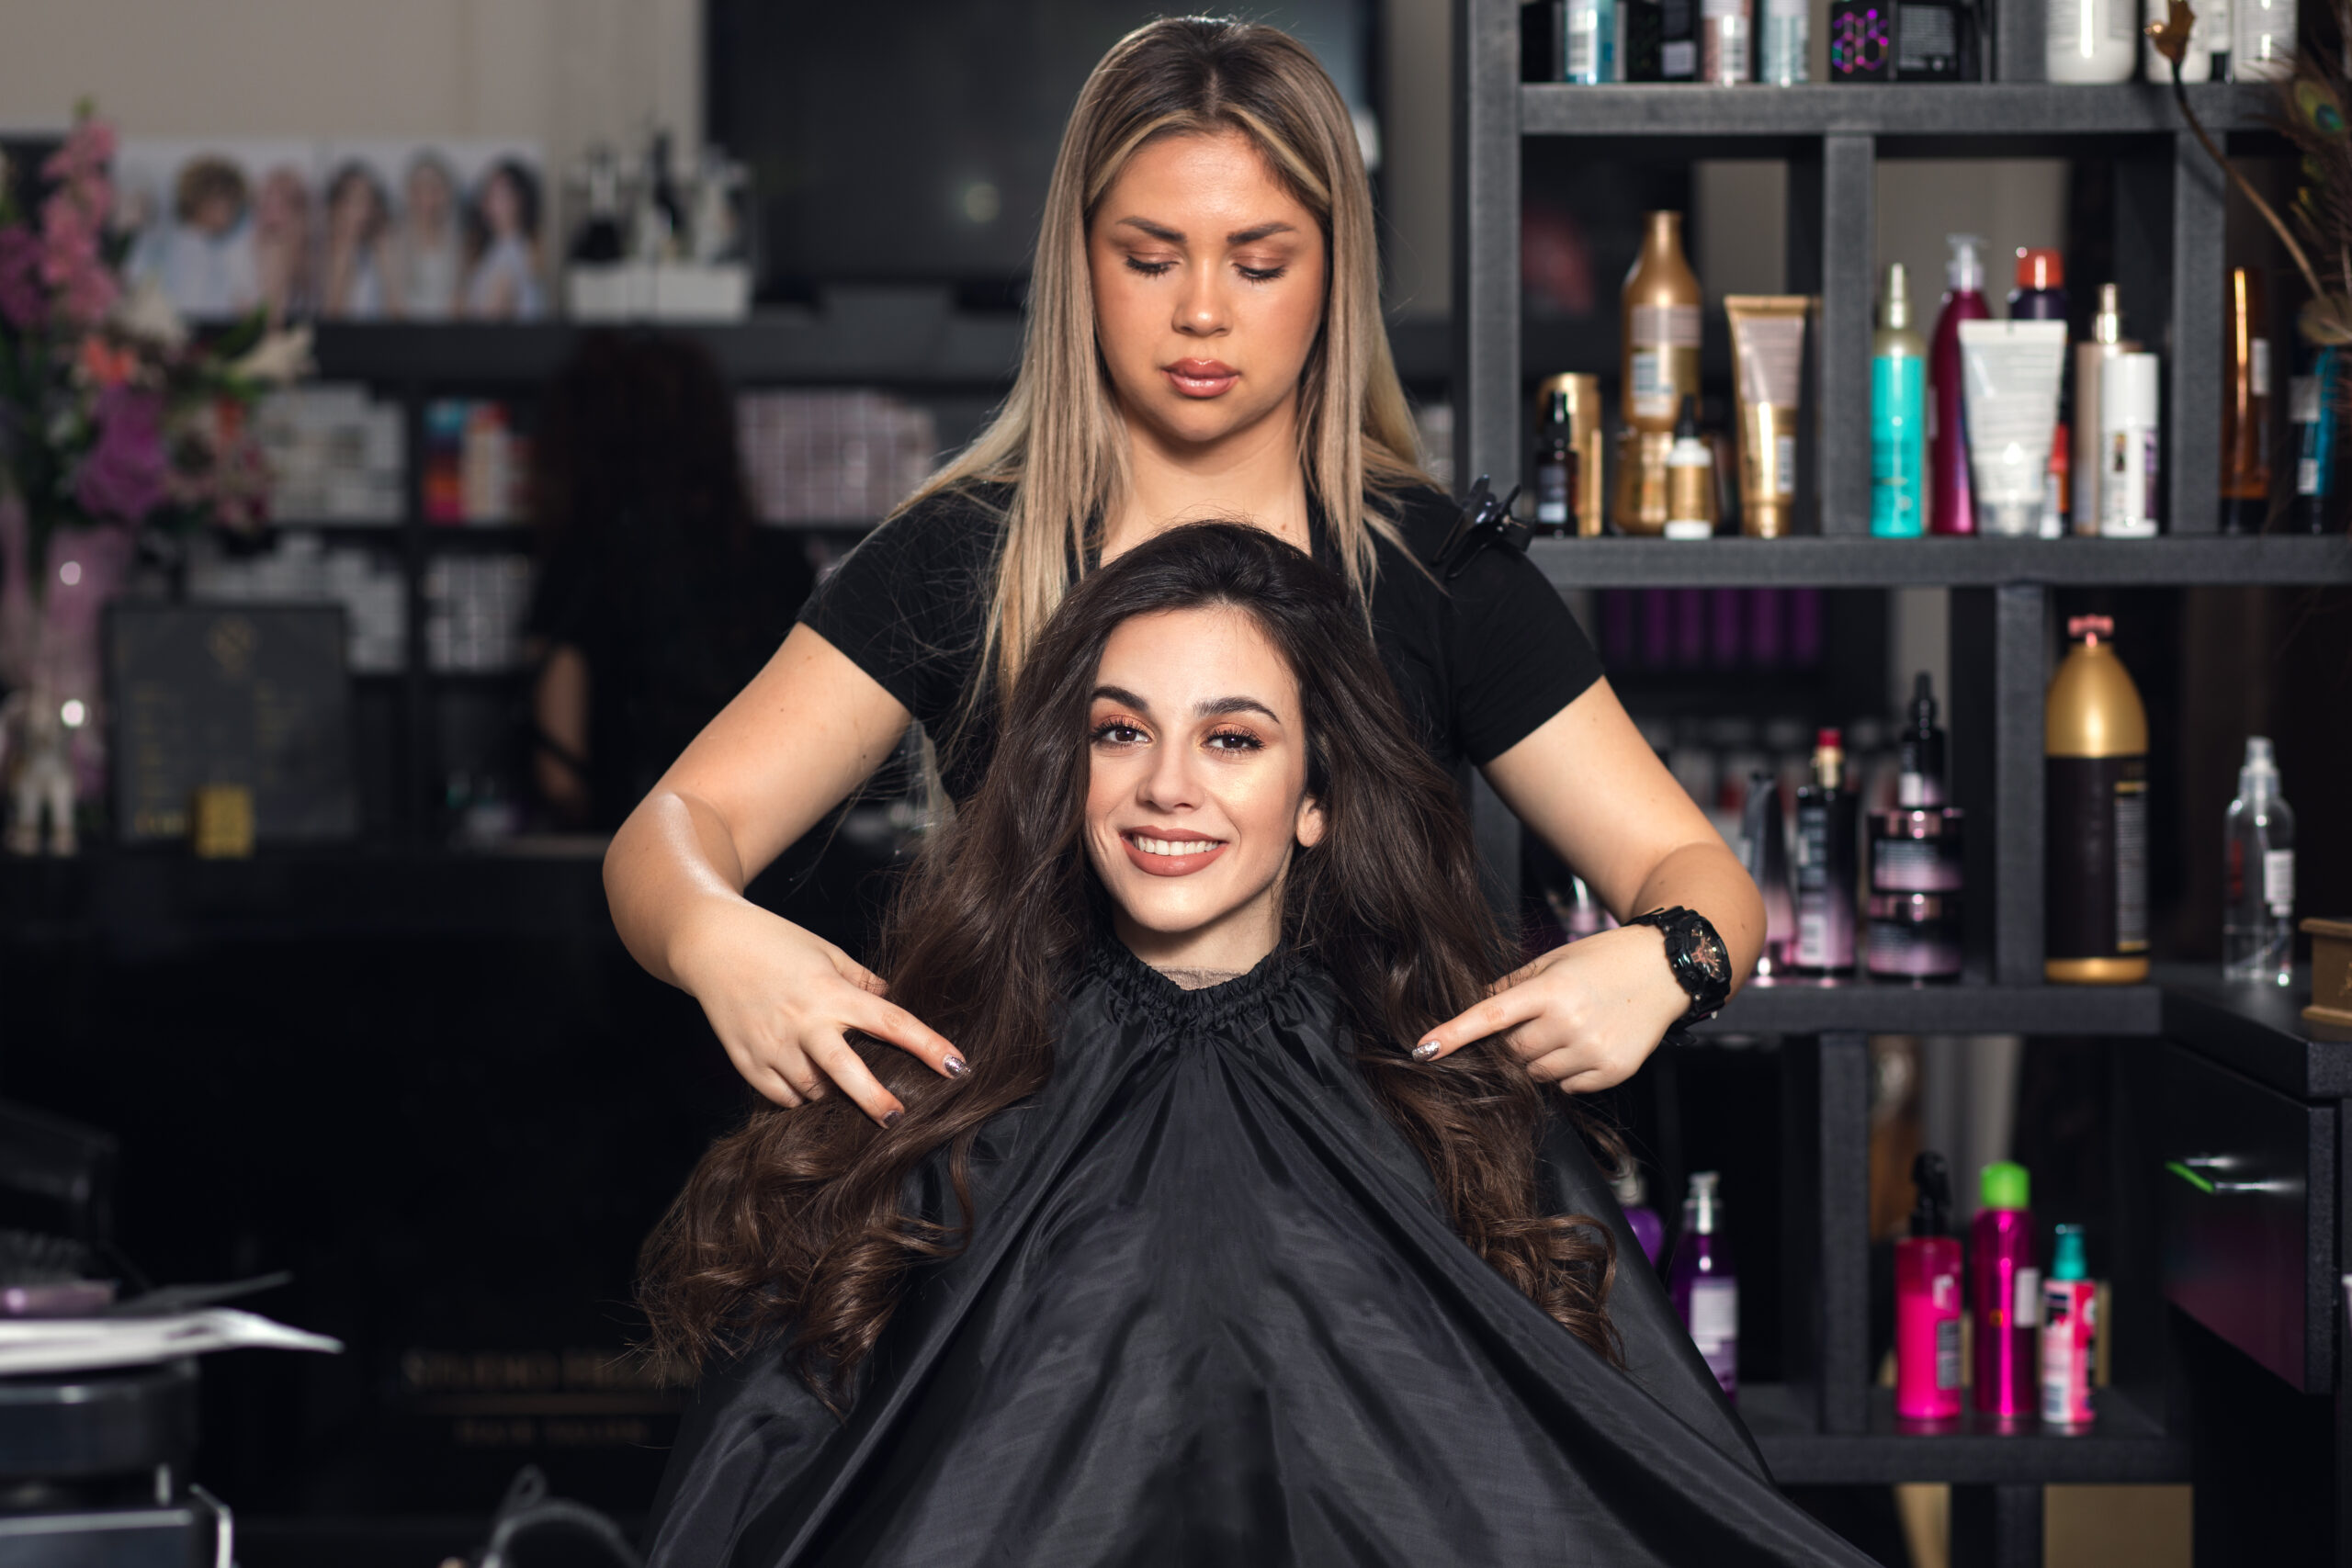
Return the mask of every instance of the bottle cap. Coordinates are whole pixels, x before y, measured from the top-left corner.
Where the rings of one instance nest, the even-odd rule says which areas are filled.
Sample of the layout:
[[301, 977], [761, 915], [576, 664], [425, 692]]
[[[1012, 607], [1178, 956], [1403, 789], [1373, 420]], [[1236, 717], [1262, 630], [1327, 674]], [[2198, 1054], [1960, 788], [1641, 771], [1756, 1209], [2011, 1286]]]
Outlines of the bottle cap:
[[1913, 733], [1923, 736], [1934, 730], [1939, 708], [1933, 694], [1931, 675], [1927, 670], [1916, 672], [1914, 687], [1909, 711]]
[[1916, 1156], [1912, 1171], [1917, 1199], [1910, 1221], [1910, 1234], [1916, 1237], [1946, 1235], [1949, 1232], [1951, 1199], [1948, 1168], [1942, 1155], [1928, 1149]]
[[1984, 285], [1984, 272], [1982, 258], [1984, 241], [1975, 234], [1952, 234], [1947, 236], [1951, 254], [1947, 271], [1948, 285], [1954, 292], [1981, 292]]
[[1816, 750], [1842, 750], [1843, 740], [1841, 729], [1836, 727], [1823, 727], [1816, 731]]
[[2096, 646], [2103, 640], [2111, 640], [2113, 630], [2112, 618], [2106, 615], [2088, 615], [2070, 617], [2067, 623], [2067, 633], [2070, 639], [2078, 639], [2089, 646]]
[[1629, 1209], [1644, 1204], [1646, 1198], [1645, 1183], [1638, 1166], [1629, 1160], [1628, 1165], [1611, 1180], [1612, 1191], [1622, 1208]]
[[2053, 1258], [2049, 1279], [2061, 1281], [2083, 1280], [2088, 1279], [2087, 1261], [2083, 1227], [2078, 1224], [2065, 1224], [2054, 1227]]
[[2259, 795], [2276, 795], [2280, 784], [2271, 740], [2267, 737], [2251, 736], [2247, 739], [2245, 756], [2239, 775], [2238, 794], [2242, 797], [2250, 799]]
[[2098, 312], [2093, 322], [2093, 338], [2096, 343], [2104, 344], [2120, 343], [2121, 337], [2121, 324], [2119, 287], [2112, 282], [2100, 285]]
[[1980, 1179], [1980, 1207], [1986, 1210], [2021, 1211], [2030, 1208], [2030, 1177], [2024, 1167], [2014, 1163], [2003, 1161], [1989, 1164], [1983, 1168]]
[[2059, 250], [2047, 247], [2019, 247], [2017, 251], [2016, 285], [2018, 288], [2037, 291], [2056, 289], [2064, 287], [2063, 255]]
[[1544, 423], [1547, 426], [1564, 426], [1569, 423], [1568, 399], [1566, 389], [1554, 389], [1545, 400]]
[[1884, 330], [1896, 331], [1907, 330], [1911, 325], [1911, 313], [1907, 289], [1907, 270], [1902, 262], [1894, 262], [1888, 265], [1882, 310], [1881, 325]]
[[1677, 440], [1696, 439], [1699, 434], [1695, 397], [1686, 392], [1681, 400], [1678, 413], [1675, 434]]

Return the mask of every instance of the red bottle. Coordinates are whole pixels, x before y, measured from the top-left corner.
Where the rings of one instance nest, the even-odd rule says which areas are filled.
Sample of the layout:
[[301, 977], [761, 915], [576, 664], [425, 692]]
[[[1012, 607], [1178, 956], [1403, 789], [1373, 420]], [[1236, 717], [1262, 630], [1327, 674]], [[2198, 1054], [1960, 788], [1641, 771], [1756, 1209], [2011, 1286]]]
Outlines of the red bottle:
[[1929, 414], [1929, 532], [1939, 535], [1973, 535], [1976, 531], [1962, 391], [1962, 370], [1958, 332], [1962, 321], [1989, 319], [1991, 310], [1984, 294], [1983, 241], [1974, 235], [1948, 235], [1952, 253], [1948, 267], [1948, 288], [1930, 343], [1928, 367]]
[[1923, 1151], [1915, 1160], [1914, 1178], [1917, 1197], [1908, 1236], [1896, 1240], [1894, 1252], [1896, 1390], [1894, 1407], [1898, 1419], [1914, 1422], [1939, 1422], [1956, 1419], [1962, 1413], [1962, 1257], [1959, 1240], [1949, 1234], [1950, 1190], [1944, 1159], [1934, 1151]]

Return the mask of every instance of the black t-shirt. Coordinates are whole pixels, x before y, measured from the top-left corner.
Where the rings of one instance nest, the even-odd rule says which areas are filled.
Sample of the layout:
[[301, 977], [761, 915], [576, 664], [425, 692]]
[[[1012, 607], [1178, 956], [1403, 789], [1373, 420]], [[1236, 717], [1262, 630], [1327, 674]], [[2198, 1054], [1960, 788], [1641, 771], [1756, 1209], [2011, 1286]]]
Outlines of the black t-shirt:
[[[1496, 545], [1481, 549], [1455, 580], [1442, 586], [1384, 539], [1378, 541], [1372, 613], [1375, 643], [1406, 709], [1433, 758], [1451, 773], [1464, 761], [1482, 765], [1509, 750], [1588, 689], [1602, 673], [1599, 658], [1557, 592], [1521, 553]], [[957, 731], [982, 645], [1008, 491], [986, 486], [975, 492], [935, 495], [883, 525], [849, 554], [812, 594], [798, 617], [899, 700], [942, 746], [941, 773], [951, 795], [961, 801], [976, 791], [993, 749], [995, 714], [984, 698], [963, 732]], [[1457, 505], [1434, 490], [1417, 488], [1397, 497], [1399, 533], [1421, 563], [1437, 550], [1458, 513]], [[1315, 529], [1317, 557], [1337, 566], [1318, 520]]]

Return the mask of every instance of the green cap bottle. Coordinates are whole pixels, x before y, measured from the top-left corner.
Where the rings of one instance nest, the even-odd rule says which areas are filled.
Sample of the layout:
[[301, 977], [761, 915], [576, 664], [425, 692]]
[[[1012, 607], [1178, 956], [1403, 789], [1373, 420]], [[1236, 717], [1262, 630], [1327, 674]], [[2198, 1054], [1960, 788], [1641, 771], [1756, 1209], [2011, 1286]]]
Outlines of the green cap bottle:
[[2050, 1279], [2059, 1281], [2083, 1280], [2088, 1279], [2086, 1247], [2083, 1227], [2078, 1224], [2058, 1224], [2054, 1230], [2055, 1240], [2053, 1259]]
[[1980, 1179], [1980, 1208], [1987, 1210], [2022, 1211], [2030, 1208], [2030, 1178], [2024, 1167], [2012, 1162], [2002, 1161], [1989, 1164], [1983, 1168]]

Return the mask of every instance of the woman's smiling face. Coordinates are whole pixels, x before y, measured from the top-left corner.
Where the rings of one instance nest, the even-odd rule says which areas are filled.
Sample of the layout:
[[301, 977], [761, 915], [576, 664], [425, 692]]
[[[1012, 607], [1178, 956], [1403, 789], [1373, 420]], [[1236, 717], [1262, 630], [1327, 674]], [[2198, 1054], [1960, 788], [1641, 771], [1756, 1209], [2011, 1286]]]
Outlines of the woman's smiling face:
[[1262, 153], [1244, 135], [1229, 132], [1170, 136], [1148, 143], [1132, 156], [1096, 205], [1087, 239], [1099, 347], [1123, 409], [1153, 437], [1172, 448], [1206, 444], [1250, 428], [1291, 404], [1322, 322], [1327, 273], [1325, 240], [1316, 216], [1272, 175]]
[[1282, 885], [1294, 848], [1317, 843], [1325, 827], [1319, 806], [1306, 794], [1307, 744], [1297, 679], [1252, 616], [1237, 607], [1218, 606], [1144, 615], [1123, 623], [1105, 644], [1089, 713], [1090, 780], [1084, 823], [1089, 857], [1114, 901], [1118, 935], [1146, 962], [1159, 965], [1247, 971], [1279, 940]]

